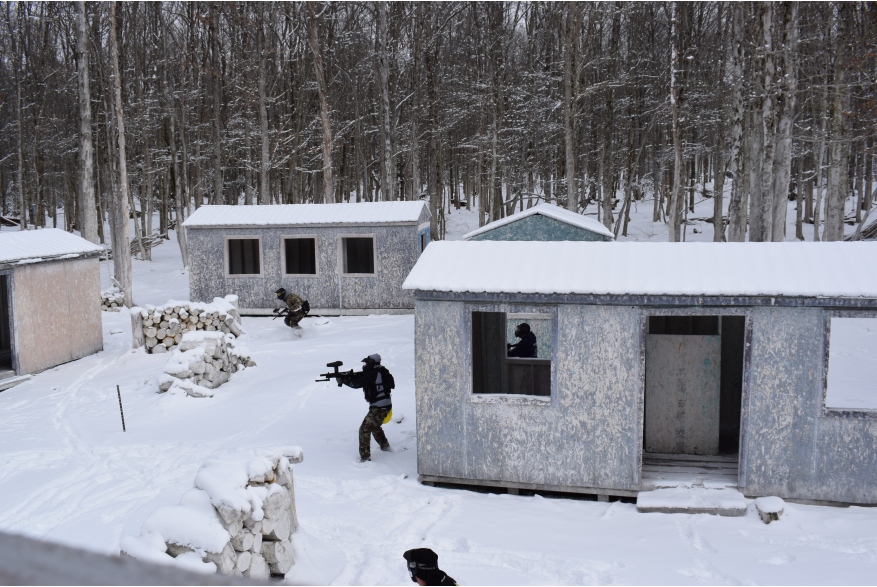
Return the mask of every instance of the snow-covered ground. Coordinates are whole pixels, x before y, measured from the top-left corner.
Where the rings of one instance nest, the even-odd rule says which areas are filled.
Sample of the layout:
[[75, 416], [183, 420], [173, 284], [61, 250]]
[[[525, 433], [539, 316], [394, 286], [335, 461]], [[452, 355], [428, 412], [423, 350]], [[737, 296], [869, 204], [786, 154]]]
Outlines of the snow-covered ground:
[[[157, 506], [177, 504], [205, 458], [247, 448], [299, 444], [306, 459], [294, 468], [300, 531], [293, 536], [297, 562], [286, 580], [293, 583], [370, 584], [410, 584], [401, 554], [408, 548], [429, 547], [439, 553], [441, 567], [462, 584], [873, 584], [877, 575], [877, 509], [788, 505], [782, 521], [763, 525], [750, 502], [745, 518], [722, 518], [705, 515], [638, 514], [634, 505], [487, 494], [422, 486], [417, 482], [412, 315], [304, 319], [305, 337], [295, 340], [281, 322], [265, 318], [244, 318], [245, 340], [258, 366], [236, 375], [208, 399], [156, 394], [157, 380], [168, 357], [132, 351], [129, 313], [103, 313], [104, 351], [42, 373], [32, 380], [0, 394], [0, 529], [115, 554], [123, 537], [139, 534], [143, 521]], [[358, 464], [357, 429], [367, 409], [360, 391], [313, 381], [329, 361], [340, 360], [352, 367], [376, 351], [395, 375], [394, 412], [406, 418], [384, 426], [394, 451], [386, 454], [373, 446], [373, 462]], [[141, 305], [188, 298], [188, 281], [175, 240], [154, 248], [152, 262], [134, 261], [134, 299]], [[455, 238], [477, 226], [476, 215], [455, 213], [447, 220]], [[637, 221], [631, 226], [656, 231], [649, 239], [662, 240], [663, 225]], [[115, 385], [120, 385], [128, 432], [122, 432]], [[709, 223], [689, 239], [712, 240]], [[696, 213], [698, 217], [709, 215], [712, 202], [707, 200]], [[650, 202], [632, 215], [651, 217]], [[106, 263], [101, 266], [102, 284], [108, 285]]]

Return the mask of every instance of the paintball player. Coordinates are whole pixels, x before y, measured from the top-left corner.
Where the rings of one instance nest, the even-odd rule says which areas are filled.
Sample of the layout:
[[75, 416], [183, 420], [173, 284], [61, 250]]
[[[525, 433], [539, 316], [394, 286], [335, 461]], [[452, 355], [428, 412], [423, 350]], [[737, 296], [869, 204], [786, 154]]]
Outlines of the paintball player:
[[284, 302], [287, 307], [287, 312], [284, 318], [284, 322], [288, 327], [296, 327], [310, 310], [309, 302], [302, 299], [294, 293], [287, 293], [286, 289], [281, 287], [275, 293], [278, 299]]
[[457, 582], [438, 567], [438, 557], [436, 553], [430, 549], [424, 548], [417, 548], [405, 552], [403, 556], [407, 562], [408, 570], [412, 581], [422, 586], [456, 586]]
[[371, 461], [370, 443], [372, 434], [383, 451], [391, 451], [390, 445], [382, 429], [382, 425], [392, 409], [391, 396], [391, 391], [395, 386], [393, 377], [387, 369], [381, 365], [381, 358], [379, 354], [373, 354], [361, 360], [364, 364], [362, 373], [339, 379], [341, 383], [352, 388], [363, 389], [365, 398], [369, 405], [369, 410], [359, 429], [359, 446], [360, 462]]
[[529, 324], [525, 323], [521, 323], [515, 329], [514, 335], [522, 340], [514, 345], [507, 343], [507, 357], [532, 358], [537, 358], [537, 341], [535, 336], [531, 331]]

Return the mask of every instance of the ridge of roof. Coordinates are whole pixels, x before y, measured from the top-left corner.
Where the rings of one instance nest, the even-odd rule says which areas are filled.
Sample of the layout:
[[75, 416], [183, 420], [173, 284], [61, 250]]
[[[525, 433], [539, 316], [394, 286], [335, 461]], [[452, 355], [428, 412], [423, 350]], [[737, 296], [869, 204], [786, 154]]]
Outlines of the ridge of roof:
[[417, 222], [426, 203], [419, 201], [370, 202], [323, 204], [238, 205], [210, 205], [202, 206], [183, 222], [183, 227], [240, 226], [282, 226], [316, 224], [359, 224]]
[[614, 234], [600, 223], [595, 220], [552, 204], [543, 203], [526, 210], [521, 211], [483, 226], [464, 235], [461, 240], [469, 240], [470, 238], [533, 215], [543, 215], [567, 224], [581, 228], [614, 239]]

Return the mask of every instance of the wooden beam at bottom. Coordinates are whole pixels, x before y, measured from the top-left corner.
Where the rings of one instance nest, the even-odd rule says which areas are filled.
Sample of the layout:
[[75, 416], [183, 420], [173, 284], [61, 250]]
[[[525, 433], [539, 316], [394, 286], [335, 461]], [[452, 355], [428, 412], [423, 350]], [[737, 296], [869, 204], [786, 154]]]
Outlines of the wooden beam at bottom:
[[520, 490], [547, 491], [586, 494], [601, 496], [611, 496], [634, 497], [638, 496], [639, 490], [558, 485], [525, 483], [507, 481], [489, 480], [423, 475], [418, 475], [419, 480], [422, 484], [429, 485], [436, 483], [443, 483], [465, 485], [495, 487]]

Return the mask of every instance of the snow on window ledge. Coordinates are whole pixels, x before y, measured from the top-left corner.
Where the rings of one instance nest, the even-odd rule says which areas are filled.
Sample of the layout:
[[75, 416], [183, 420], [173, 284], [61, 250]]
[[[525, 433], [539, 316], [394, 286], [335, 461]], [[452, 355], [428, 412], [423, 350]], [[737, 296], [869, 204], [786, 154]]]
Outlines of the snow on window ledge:
[[469, 398], [469, 403], [490, 404], [521, 405], [546, 406], [551, 404], [551, 397], [547, 396], [521, 395], [519, 394], [471, 394]]

